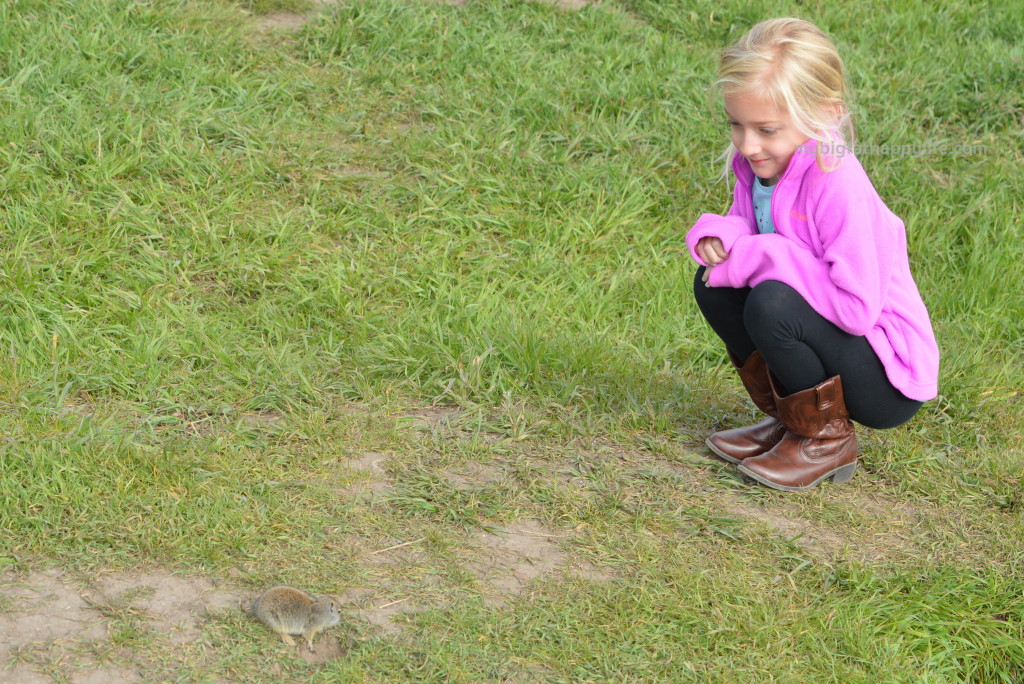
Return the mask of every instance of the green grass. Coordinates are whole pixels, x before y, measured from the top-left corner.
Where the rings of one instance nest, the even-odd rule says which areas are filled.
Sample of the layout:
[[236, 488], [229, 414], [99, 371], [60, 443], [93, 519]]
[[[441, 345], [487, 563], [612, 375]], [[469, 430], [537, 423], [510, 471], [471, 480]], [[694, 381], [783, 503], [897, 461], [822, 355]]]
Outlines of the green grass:
[[[22, 0], [0, 6], [0, 399], [0, 566], [114, 570], [149, 564], [221, 577], [242, 566], [252, 588], [283, 580], [328, 592], [363, 587], [418, 600], [395, 636], [354, 620], [359, 645], [345, 658], [314, 669], [282, 654], [241, 618], [217, 617], [204, 627], [213, 652], [176, 662], [131, 619], [121, 627], [157, 679], [270, 681], [271, 664], [294, 681], [662, 681], [1013, 682], [1024, 678], [1024, 578], [1020, 573], [1024, 527], [1024, 243], [1019, 239], [1024, 191], [1022, 19], [1014, 3], [913, 3], [881, 10], [869, 3], [607, 1], [575, 13], [531, 2], [371, 0], [333, 4], [297, 33], [259, 32], [251, 13], [311, 10], [304, 1], [243, 3]], [[862, 467], [853, 483], [787, 496], [743, 484], [722, 464], [696, 455], [707, 431], [751, 417], [747, 400], [689, 294], [694, 270], [682, 238], [699, 213], [725, 209], [727, 189], [715, 181], [726, 128], [706, 98], [717, 51], [761, 18], [798, 14], [832, 32], [850, 68], [860, 142], [983, 144], [985, 155], [862, 158], [881, 196], [907, 224], [913, 268], [943, 350], [940, 395], [909, 425], [887, 432], [862, 431]], [[564, 554], [603, 576], [550, 574], [496, 608], [468, 562], [479, 555], [473, 531], [533, 518], [559, 533]], [[350, 493], [369, 477], [344, 466], [366, 452], [385, 453], [390, 489], [364, 499]], [[421, 537], [416, 557], [393, 568], [367, 565], [364, 553]], [[432, 405], [459, 407], [450, 424], [417, 430], [402, 413]], [[475, 463], [501, 471], [499, 480], [455, 488], [448, 474]], [[737, 504], [799, 523], [802, 537], [735, 513]]]

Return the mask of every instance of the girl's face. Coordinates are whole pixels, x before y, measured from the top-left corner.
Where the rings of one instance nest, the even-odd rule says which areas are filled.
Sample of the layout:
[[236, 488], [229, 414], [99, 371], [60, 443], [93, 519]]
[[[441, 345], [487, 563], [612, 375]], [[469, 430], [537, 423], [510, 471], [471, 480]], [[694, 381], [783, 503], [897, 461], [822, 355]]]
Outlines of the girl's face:
[[768, 100], [749, 93], [725, 96], [725, 108], [730, 124], [733, 144], [750, 165], [754, 173], [769, 185], [774, 184], [784, 173], [795, 150], [809, 139], [795, 128], [788, 113], [780, 110]]

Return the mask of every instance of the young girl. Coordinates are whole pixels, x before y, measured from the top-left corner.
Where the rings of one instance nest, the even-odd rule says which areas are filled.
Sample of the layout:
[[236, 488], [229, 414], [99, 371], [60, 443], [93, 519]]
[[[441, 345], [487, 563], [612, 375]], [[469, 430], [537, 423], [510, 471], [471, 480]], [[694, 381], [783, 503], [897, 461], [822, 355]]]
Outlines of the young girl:
[[727, 155], [736, 179], [733, 204], [726, 215], [703, 214], [686, 237], [692, 256], [700, 264], [693, 288], [702, 314], [722, 341], [752, 401], [769, 417], [756, 425], [713, 433], [706, 442], [712, 451], [758, 482], [782, 490], [808, 490], [827, 478], [843, 483], [852, 477], [857, 461], [857, 443], [852, 420], [878, 430], [908, 422], [926, 400], [936, 397], [939, 355], [929, 317], [910, 272], [904, 226], [882, 201], [846, 143], [852, 141], [843, 64], [832, 42], [814, 25], [798, 19], [775, 19], [759, 24], [720, 57], [719, 85], [733, 141]]

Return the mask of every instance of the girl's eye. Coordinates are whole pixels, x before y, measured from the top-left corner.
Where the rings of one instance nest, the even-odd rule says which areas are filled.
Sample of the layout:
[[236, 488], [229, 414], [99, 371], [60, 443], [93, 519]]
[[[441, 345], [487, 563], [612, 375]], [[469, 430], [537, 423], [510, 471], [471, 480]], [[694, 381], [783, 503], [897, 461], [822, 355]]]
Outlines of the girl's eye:
[[775, 134], [777, 131], [776, 129], [766, 128], [762, 128], [761, 131], [764, 135], [770, 136]]
[[740, 124], [736, 121], [729, 120], [729, 125], [732, 127], [738, 127], [739, 125]]

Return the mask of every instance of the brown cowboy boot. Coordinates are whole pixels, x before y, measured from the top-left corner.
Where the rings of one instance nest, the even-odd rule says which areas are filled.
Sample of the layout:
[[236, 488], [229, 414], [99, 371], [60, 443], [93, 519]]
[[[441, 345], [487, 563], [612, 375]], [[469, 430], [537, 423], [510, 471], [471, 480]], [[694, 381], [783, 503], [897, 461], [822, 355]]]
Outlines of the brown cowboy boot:
[[783, 440], [768, 452], [758, 457], [745, 460], [738, 471], [771, 488], [789, 491], [809, 490], [831, 476], [836, 483], [847, 482], [853, 475], [857, 461], [857, 441], [853, 424], [846, 409], [840, 376], [835, 376], [814, 387], [783, 398], [778, 396], [774, 382], [772, 388], [780, 419], [786, 430]]
[[778, 418], [778, 413], [769, 379], [768, 368], [760, 352], [755, 350], [742, 366], [730, 351], [728, 356], [736, 368], [742, 383], [756, 406], [769, 417], [755, 425], [716, 432], [707, 438], [705, 443], [716, 455], [729, 462], [738, 464], [745, 460], [765, 453], [782, 440], [785, 430]]

